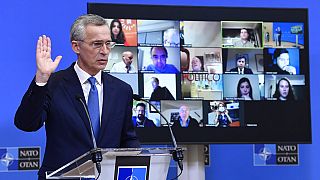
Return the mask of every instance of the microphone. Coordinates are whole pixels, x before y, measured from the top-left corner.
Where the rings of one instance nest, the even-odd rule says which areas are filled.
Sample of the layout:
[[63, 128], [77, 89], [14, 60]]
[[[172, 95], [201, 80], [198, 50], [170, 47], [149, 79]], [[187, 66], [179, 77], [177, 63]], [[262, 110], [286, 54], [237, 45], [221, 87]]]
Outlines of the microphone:
[[88, 117], [90, 127], [91, 137], [93, 144], [94, 148], [90, 151], [91, 157], [92, 162], [96, 164], [96, 168], [99, 175], [98, 176], [99, 178], [101, 171], [101, 166], [100, 162], [102, 161], [102, 154], [100, 149], [98, 148], [97, 147], [96, 140], [93, 131], [93, 129], [90, 116], [86, 105], [83, 100], [81, 95], [76, 95], [76, 99], [81, 102], [81, 103], [83, 106], [86, 113], [87, 119]]
[[182, 162], [184, 157], [183, 156], [183, 152], [182, 148], [177, 146], [177, 143], [171, 127], [169, 122], [157, 108], [151, 103], [147, 100], [143, 99], [138, 95], [137, 94], [133, 94], [133, 99], [137, 101], [141, 101], [145, 102], [153, 107], [156, 111], [165, 121], [168, 126], [170, 133], [171, 137], [174, 147], [174, 149], [172, 153], [173, 159], [177, 162], [179, 167], [182, 173], [183, 169], [183, 164]]

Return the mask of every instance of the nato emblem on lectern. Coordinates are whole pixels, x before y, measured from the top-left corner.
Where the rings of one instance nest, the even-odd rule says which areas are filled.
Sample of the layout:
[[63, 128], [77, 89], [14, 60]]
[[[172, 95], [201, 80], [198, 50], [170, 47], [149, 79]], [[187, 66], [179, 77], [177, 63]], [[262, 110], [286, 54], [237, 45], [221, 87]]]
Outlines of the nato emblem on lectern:
[[296, 144], [255, 144], [254, 147], [254, 166], [267, 166], [292, 165], [298, 165], [298, 145]]
[[117, 180], [148, 180], [146, 179], [147, 175], [147, 166], [118, 166], [118, 173]]
[[3, 147], [1, 148], [0, 149], [0, 172], [23, 171], [26, 170], [38, 170], [40, 167], [40, 148], [38, 147]]

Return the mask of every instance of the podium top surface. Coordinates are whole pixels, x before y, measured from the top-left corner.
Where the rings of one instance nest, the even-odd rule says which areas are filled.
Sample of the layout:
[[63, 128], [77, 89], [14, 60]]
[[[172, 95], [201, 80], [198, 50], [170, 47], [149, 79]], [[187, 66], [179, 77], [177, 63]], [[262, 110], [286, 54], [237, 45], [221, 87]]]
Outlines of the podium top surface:
[[103, 159], [101, 163], [108, 160], [121, 156], [171, 156], [171, 152], [176, 149], [172, 148], [158, 147], [156, 148], [100, 148], [94, 149], [85, 153], [79, 157], [70, 162], [58, 169], [54, 171], [46, 172], [46, 179], [69, 179], [83, 177], [87, 178], [91, 178], [95, 177], [95, 168], [94, 164], [91, 159], [93, 154], [97, 152], [101, 152]]

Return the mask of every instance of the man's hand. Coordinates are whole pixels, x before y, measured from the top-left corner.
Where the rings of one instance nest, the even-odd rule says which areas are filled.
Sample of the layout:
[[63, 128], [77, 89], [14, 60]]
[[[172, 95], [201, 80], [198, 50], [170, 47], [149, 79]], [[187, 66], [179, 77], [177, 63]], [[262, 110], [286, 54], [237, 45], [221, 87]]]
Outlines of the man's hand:
[[285, 66], [283, 69], [283, 70], [288, 72], [293, 75], [297, 74], [296, 73], [296, 68], [292, 66]]
[[50, 38], [43, 35], [44, 36], [40, 36], [37, 42], [36, 55], [36, 63], [37, 67], [36, 78], [36, 82], [39, 83], [46, 83], [48, 80], [52, 72], [53, 73], [57, 67], [59, 63], [62, 58], [62, 56], [57, 56], [54, 61], [51, 58], [51, 42]]

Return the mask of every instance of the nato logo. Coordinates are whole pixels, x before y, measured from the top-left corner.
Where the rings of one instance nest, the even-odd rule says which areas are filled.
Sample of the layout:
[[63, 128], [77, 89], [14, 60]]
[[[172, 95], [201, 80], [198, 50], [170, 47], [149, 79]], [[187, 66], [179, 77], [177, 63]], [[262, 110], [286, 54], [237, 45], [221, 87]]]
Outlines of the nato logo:
[[40, 148], [38, 147], [18, 148], [7, 147], [9, 148], [0, 148], [0, 172], [20, 171], [21, 170], [38, 170], [40, 167]]
[[257, 166], [261, 166], [280, 165], [297, 165], [298, 163], [298, 145], [286, 144], [255, 144], [254, 147], [254, 165]]
[[147, 174], [147, 166], [118, 166], [118, 175], [117, 180], [146, 180]]

